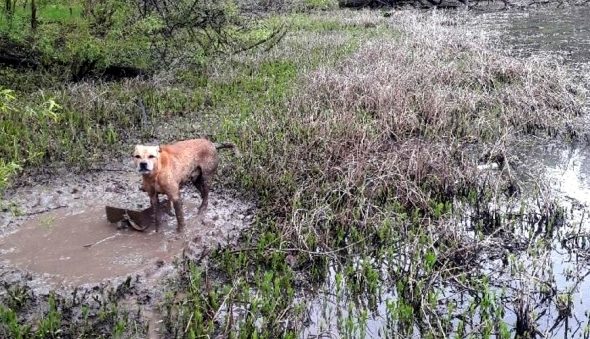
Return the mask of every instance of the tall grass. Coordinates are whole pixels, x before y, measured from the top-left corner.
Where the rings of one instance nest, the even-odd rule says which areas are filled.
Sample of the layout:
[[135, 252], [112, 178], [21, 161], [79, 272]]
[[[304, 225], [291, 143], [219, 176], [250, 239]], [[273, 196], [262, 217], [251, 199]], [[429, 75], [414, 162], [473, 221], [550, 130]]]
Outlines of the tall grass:
[[[331, 27], [344, 27], [352, 37], [360, 27], [370, 27], [387, 37], [366, 36], [347, 50], [351, 55], [325, 59], [313, 70], [313, 57], [306, 57], [315, 45], [298, 48], [285, 44], [268, 56], [256, 56], [251, 59], [260, 62], [276, 57], [297, 61], [298, 67], [305, 69], [282, 104], [266, 105], [239, 119], [225, 118], [223, 126], [226, 134], [235, 138], [246, 155], [241, 163], [233, 166], [231, 180], [260, 197], [257, 229], [243, 238], [239, 249], [222, 250], [210, 265], [227, 278], [244, 275], [247, 279], [225, 296], [231, 301], [224, 323], [218, 330], [245, 335], [255, 332], [270, 336], [285, 335], [302, 325], [301, 303], [276, 305], [272, 296], [258, 293], [269, 284], [263, 277], [269, 273], [280, 286], [299, 285], [308, 286], [326, 280], [330, 265], [342, 276], [352, 294], [369, 301], [342, 331], [357, 337], [363, 330], [363, 312], [374, 309], [382, 287], [395, 283], [391, 320], [398, 336], [417, 334], [436, 337], [463, 332], [466, 326], [473, 333], [506, 337], [509, 329], [503, 318], [505, 309], [496, 303], [502, 296], [489, 289], [489, 281], [476, 264], [482, 252], [495, 250], [497, 225], [481, 219], [473, 230], [453, 222], [462, 202], [482, 206], [513, 190], [508, 166], [491, 178], [477, 169], [477, 164], [495, 161], [507, 166], [505, 161], [519, 146], [519, 140], [528, 136], [571, 138], [572, 122], [582, 114], [583, 91], [572, 84], [566, 71], [537, 60], [518, 60], [498, 53], [486, 39], [446, 14], [393, 13], [384, 34], [384, 21], [377, 14], [338, 12], [320, 16], [332, 24], [298, 23], [311, 32], [320, 32], [313, 42], [319, 46], [335, 37]], [[443, 297], [445, 285], [456, 283], [471, 292], [466, 309]], [[482, 319], [484, 326], [458, 325], [457, 318]], [[276, 306], [292, 314], [289, 318], [277, 318]], [[215, 291], [227, 291], [230, 287], [221, 285]], [[290, 325], [276, 328], [281, 321]], [[252, 326], [252, 317], [260, 321]], [[357, 22], [374, 23], [368, 26]]]
[[[327, 222], [330, 227], [358, 228], [380, 214], [387, 205], [396, 204], [430, 214], [432, 202], [450, 201], [476, 188], [478, 158], [499, 143], [516, 140], [519, 135], [542, 133], [553, 135], [559, 130], [566, 131], [566, 123], [581, 113], [581, 97], [563, 72], [535, 61], [521, 61], [494, 53], [486, 43], [465, 29], [447, 28], [441, 24], [451, 19], [439, 13], [427, 17], [394, 15], [395, 29], [402, 29], [401, 37], [388, 40], [374, 39], [365, 43], [360, 50], [333, 67], [322, 67], [305, 75], [284, 112], [262, 111], [249, 117], [247, 123], [236, 126], [243, 140], [253, 141], [242, 146], [251, 152], [251, 166], [244, 169], [244, 176], [255, 176], [253, 188], [270, 195], [265, 205], [273, 216], [286, 217], [278, 222], [296, 246], [305, 246], [303, 232], [317, 230], [316, 226]], [[321, 244], [334, 249], [334, 237], [324, 234]], [[318, 214], [317, 208], [327, 209], [327, 213]]]

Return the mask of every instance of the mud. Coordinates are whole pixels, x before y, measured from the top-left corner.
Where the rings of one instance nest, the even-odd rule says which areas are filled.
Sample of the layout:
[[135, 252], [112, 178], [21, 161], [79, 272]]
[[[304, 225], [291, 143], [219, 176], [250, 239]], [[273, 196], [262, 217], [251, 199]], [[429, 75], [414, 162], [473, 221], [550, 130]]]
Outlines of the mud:
[[[62, 210], [45, 213], [25, 222], [16, 232], [0, 239], [0, 252], [5, 263], [11, 265], [42, 274], [46, 274], [55, 282], [74, 285], [85, 283], [99, 282], [106, 279], [139, 271], [144, 267], [162, 262], [170, 262], [173, 257], [181, 252], [185, 244], [182, 236], [171, 236], [165, 232], [156, 233], [154, 232], [140, 233], [127, 229], [117, 230], [116, 226], [105, 221], [104, 210], [97, 206], [80, 211], [72, 211]], [[206, 232], [209, 228], [191, 225], [193, 229]]]
[[[176, 217], [165, 216], [159, 232], [155, 232], [153, 227], [142, 233], [106, 221], [105, 205], [141, 210], [150, 206], [147, 194], [139, 190], [142, 178], [123, 163], [115, 166], [81, 175], [70, 174], [66, 169], [51, 174], [32, 177], [6, 193], [0, 215], [0, 287], [0, 298], [6, 297], [10, 286], [19, 285], [31, 292], [31, 299], [42, 299], [53, 292], [70, 300], [76, 300], [76, 293], [104, 294], [105, 289], [126, 290], [120, 301], [143, 306], [146, 314], [157, 314], [156, 307], [162, 296], [165, 284], [175, 278], [175, 261], [184, 256], [197, 261], [213, 250], [235, 242], [241, 231], [249, 226], [253, 218], [254, 204], [239, 198], [237, 194], [214, 185], [209, 199], [209, 207], [202, 221], [196, 218], [197, 207], [202, 200], [195, 188], [187, 185], [182, 191], [187, 227], [180, 233], [176, 233]], [[148, 331], [154, 336], [154, 328]]]

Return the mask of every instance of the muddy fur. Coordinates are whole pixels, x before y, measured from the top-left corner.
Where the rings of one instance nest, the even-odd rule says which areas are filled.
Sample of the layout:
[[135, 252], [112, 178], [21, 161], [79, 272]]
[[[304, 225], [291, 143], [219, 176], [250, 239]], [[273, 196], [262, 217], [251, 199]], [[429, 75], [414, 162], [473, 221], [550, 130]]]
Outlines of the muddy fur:
[[153, 146], [135, 145], [134, 160], [136, 168], [143, 177], [143, 190], [149, 195], [151, 204], [154, 211], [154, 223], [158, 232], [159, 226], [159, 194], [165, 194], [173, 206], [177, 221], [177, 231], [182, 230], [185, 226], [185, 218], [183, 208], [183, 201], [180, 194], [180, 186], [188, 182], [192, 182], [200, 193], [202, 201], [197, 213], [200, 217], [208, 207], [209, 193], [213, 178], [216, 173], [219, 163], [217, 148], [232, 148], [234, 144], [226, 143], [216, 145], [206, 139], [191, 139], [174, 143], [169, 145]]

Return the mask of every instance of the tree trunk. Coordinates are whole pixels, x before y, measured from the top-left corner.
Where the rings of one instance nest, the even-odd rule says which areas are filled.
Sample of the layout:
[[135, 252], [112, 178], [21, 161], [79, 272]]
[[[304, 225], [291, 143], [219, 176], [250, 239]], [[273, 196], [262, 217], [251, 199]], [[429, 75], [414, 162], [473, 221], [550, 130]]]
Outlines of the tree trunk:
[[35, 0], [31, 0], [31, 28], [34, 32], [36, 30], [38, 22], [37, 21], [37, 9], [36, 2]]
[[85, 0], [83, 9], [82, 14], [83, 17], [88, 17], [90, 16], [93, 5], [91, 0]]

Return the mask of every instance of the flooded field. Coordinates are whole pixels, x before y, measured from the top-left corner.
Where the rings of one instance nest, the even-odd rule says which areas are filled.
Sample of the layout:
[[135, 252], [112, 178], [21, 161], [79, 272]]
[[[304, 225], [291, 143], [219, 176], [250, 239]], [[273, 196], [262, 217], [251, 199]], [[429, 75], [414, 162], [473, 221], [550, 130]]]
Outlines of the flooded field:
[[[550, 234], [549, 245], [543, 265], [547, 275], [545, 279], [552, 282], [555, 292], [567, 296], [565, 305], [555, 304], [549, 312], [543, 306], [543, 300], [537, 300], [540, 325], [549, 335], [569, 337], [587, 337], [590, 320], [590, 222], [588, 216], [590, 205], [590, 150], [585, 142], [580, 145], [551, 144], [534, 147], [521, 156], [522, 166], [536, 167], [539, 175], [538, 180], [546, 180], [551, 192], [556, 198], [564, 213], [563, 225]], [[495, 37], [501, 46], [505, 46], [509, 53], [521, 57], [538, 57], [549, 58], [569, 69], [580, 83], [590, 89], [590, 19], [590, 7], [582, 6], [562, 9], [541, 10], [519, 13], [491, 13], [483, 16], [484, 26], [496, 31]]]
[[[589, 338], [590, 325], [590, 151], [558, 143], [533, 146], [519, 158], [528, 166], [522, 188], [530, 191], [522, 196], [500, 201], [489, 210], [496, 212], [495, 216], [482, 222], [482, 215], [470, 208], [466, 208], [455, 226], [461, 237], [473, 237], [473, 248], [481, 249], [463, 269], [484, 281], [480, 291], [462, 284], [460, 279], [451, 274], [438, 283], [439, 313], [449, 317], [455, 331], [480, 331], [486, 312], [499, 312], [497, 317], [515, 328], [521, 326], [535, 329], [534, 336], [546, 338]], [[316, 291], [317, 295], [308, 311], [310, 323], [301, 334], [300, 338], [333, 337], [333, 332], [343, 337], [394, 338], [408, 334], [407, 326], [413, 327], [411, 337], [420, 339], [423, 328], [416, 324], [399, 324], [399, 300], [404, 298], [399, 289], [399, 275], [393, 274], [405, 261], [411, 266], [407, 258], [382, 256], [373, 258], [360, 258], [352, 269], [355, 275], [350, 276], [349, 268], [332, 264], [327, 282]], [[366, 274], [366, 267], [378, 277], [378, 287], [372, 292], [358, 293], [355, 278]], [[473, 232], [488, 223], [489, 231], [484, 230], [485, 238], [480, 238]], [[491, 311], [481, 311], [488, 306]]]
[[[585, 143], [569, 145], [565, 142], [538, 142], [528, 139], [509, 164], [520, 182], [519, 195], [496, 201], [483, 216], [470, 207], [462, 211], [455, 227], [462, 237], [475, 237], [474, 230], [486, 224], [491, 224], [485, 238], [472, 240], [483, 243], [490, 242], [490, 247], [483, 245], [472, 264], [472, 273], [485, 281], [481, 290], [473, 290], [450, 275], [438, 287], [438, 310], [449, 317], [453, 331], [464, 336], [481, 332], [485, 319], [494, 313], [514, 330], [510, 331], [497, 327], [489, 332], [501, 337], [519, 335], [538, 337], [588, 338], [590, 334], [590, 150]], [[442, 328], [447, 325], [428, 323], [429, 315], [411, 325], [400, 322], [400, 301], [399, 277], [390, 274], [401, 264], [387, 257], [359, 258], [356, 270], [362, 271], [365, 266], [372, 267], [380, 282], [376, 292], [360, 295], [354, 291], [355, 282], [346, 272], [348, 268], [333, 264], [326, 284], [319, 288], [309, 310], [310, 323], [301, 334], [301, 338], [339, 337], [395, 338], [408, 331], [406, 326], [413, 327], [411, 337], [419, 338], [427, 328]], [[558, 9], [487, 13], [471, 18], [474, 27], [482, 27], [498, 47], [519, 58], [540, 58], [549, 60], [569, 70], [579, 82], [590, 89], [590, 6]], [[497, 164], [481, 166], [484, 171], [499, 173]]]
[[518, 12], [508, 11], [482, 14], [477, 20], [477, 24], [482, 26], [491, 32], [501, 46], [505, 46], [511, 54], [523, 57], [540, 56], [547, 56], [555, 58], [569, 65], [586, 67], [590, 59], [590, 24], [587, 20], [590, 16], [590, 8], [586, 5], [553, 9], [541, 9]]

